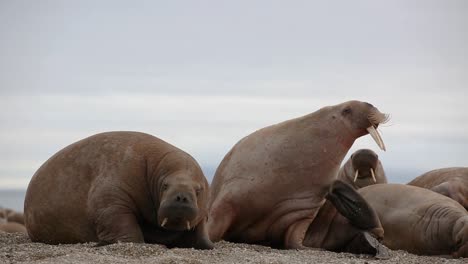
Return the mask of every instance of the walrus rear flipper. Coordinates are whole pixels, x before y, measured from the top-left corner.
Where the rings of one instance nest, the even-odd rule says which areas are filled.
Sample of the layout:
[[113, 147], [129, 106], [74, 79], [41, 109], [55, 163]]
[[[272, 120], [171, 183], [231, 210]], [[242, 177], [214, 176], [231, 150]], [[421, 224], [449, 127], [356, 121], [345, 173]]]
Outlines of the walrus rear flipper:
[[375, 211], [356, 190], [347, 184], [337, 179], [331, 186], [330, 190], [326, 198], [333, 204], [340, 214], [347, 218], [352, 225], [362, 230], [367, 230], [374, 234], [378, 239], [383, 238], [383, 229], [379, 219]]
[[370, 254], [374, 256], [379, 259], [390, 259], [390, 253], [388, 248], [380, 243], [375, 237], [374, 235], [366, 231], [363, 231], [356, 235], [346, 246], [343, 251], [360, 254], [365, 253]]

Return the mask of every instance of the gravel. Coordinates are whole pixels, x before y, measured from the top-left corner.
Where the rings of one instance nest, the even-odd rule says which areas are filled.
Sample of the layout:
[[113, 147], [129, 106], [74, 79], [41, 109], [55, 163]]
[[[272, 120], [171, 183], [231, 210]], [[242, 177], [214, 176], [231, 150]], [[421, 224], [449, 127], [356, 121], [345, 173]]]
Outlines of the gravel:
[[367, 255], [358, 255], [347, 253], [338, 253], [315, 249], [301, 250], [279, 250], [257, 245], [238, 244], [226, 242], [215, 243], [215, 250], [173, 249], [168, 249], [164, 246], [152, 244], [120, 243], [99, 247], [94, 243], [63, 245], [50, 245], [39, 243], [32, 243], [26, 234], [9, 234], [0, 232], [0, 263], [167, 263], [171, 264], [182, 263], [231, 263], [235, 264], [250, 263], [353, 263], [426, 263], [434, 264], [439, 263], [467, 263], [467, 259], [450, 259], [438, 257], [420, 256], [410, 254], [404, 251], [391, 251], [391, 258], [384, 260], [379, 260]]

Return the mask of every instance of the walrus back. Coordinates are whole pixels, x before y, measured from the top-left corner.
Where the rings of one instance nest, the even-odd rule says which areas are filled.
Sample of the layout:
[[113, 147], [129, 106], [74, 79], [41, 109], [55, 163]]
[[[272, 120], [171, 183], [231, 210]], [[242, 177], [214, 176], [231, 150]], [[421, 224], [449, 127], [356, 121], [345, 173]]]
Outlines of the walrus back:
[[[24, 207], [25, 223], [29, 235], [32, 241], [42, 241], [54, 244], [57, 243], [67, 243], [83, 242], [78, 238], [84, 236], [89, 237], [93, 237], [94, 233], [83, 220], [82, 215], [86, 215], [86, 204], [87, 194], [92, 182], [93, 174], [89, 164], [80, 163], [83, 158], [80, 154], [86, 152], [89, 143], [84, 140], [73, 144], [59, 151], [43, 164], [32, 177], [27, 190]], [[50, 237], [58, 237], [58, 241], [51, 240]], [[67, 230], [66, 234], [61, 234], [61, 230]]]

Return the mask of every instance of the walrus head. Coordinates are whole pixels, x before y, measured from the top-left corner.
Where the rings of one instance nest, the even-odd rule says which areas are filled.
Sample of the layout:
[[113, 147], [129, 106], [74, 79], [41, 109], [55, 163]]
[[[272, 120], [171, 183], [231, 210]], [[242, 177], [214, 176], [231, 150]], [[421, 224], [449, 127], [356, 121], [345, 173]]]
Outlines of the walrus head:
[[[208, 198], [208, 184], [205, 179], [201, 170], [194, 160], [190, 156], [184, 162], [183, 166], [174, 166], [178, 169], [166, 171], [164, 176], [160, 180], [158, 185], [159, 201], [159, 207], [157, 210], [157, 224], [164, 229], [177, 231], [192, 230], [201, 221], [206, 217], [207, 213], [206, 206]], [[167, 167], [172, 167], [171, 164], [167, 164], [167, 160], [165, 158]], [[173, 161], [168, 162], [173, 164]]]
[[160, 226], [166, 229], [182, 231], [183, 230], [190, 230], [196, 225], [199, 220], [197, 216], [199, 215], [198, 198], [200, 194], [204, 191], [204, 187], [184, 177], [174, 175], [170, 177], [167, 177], [161, 187], [161, 201], [158, 213], [158, 222]]
[[359, 178], [372, 178], [375, 184], [377, 181], [375, 175], [376, 168], [378, 164], [378, 155], [373, 151], [369, 149], [360, 149], [352, 154], [350, 158], [355, 172], [354, 178], [354, 182]]
[[[338, 107], [338, 115], [335, 110], [333, 113], [332, 118], [336, 120], [337, 119], [344, 122], [347, 128], [348, 132], [352, 134], [354, 138], [360, 137], [369, 133], [375, 141], [380, 148], [385, 151], [386, 149], [385, 145], [380, 134], [377, 130], [379, 125], [387, 122], [389, 118], [389, 115], [382, 113], [375, 107], [371, 104], [365, 102], [355, 101], [350, 101], [334, 106]], [[339, 119], [337, 115], [340, 117]]]

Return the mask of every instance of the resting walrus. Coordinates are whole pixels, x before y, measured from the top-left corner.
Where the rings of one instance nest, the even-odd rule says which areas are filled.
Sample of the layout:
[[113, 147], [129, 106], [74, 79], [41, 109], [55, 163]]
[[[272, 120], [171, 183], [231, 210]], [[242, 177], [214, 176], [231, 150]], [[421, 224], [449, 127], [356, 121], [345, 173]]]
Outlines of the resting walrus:
[[17, 212], [11, 209], [7, 208], [0, 208], [0, 219], [3, 218], [8, 222], [15, 222], [24, 225], [24, 216], [22, 212]]
[[347, 161], [341, 168], [338, 174], [338, 179], [339, 179], [357, 189], [373, 184], [380, 183], [387, 183], [387, 179], [384, 172], [383, 167], [379, 159], [377, 154], [373, 151], [369, 149], [360, 149], [353, 153]]
[[[210, 216], [208, 222], [211, 241], [226, 240], [236, 242], [263, 244], [281, 248], [302, 248], [305, 235], [320, 208], [323, 204], [332, 184], [335, 180], [340, 165], [347, 152], [357, 138], [370, 133], [381, 148], [385, 149], [382, 139], [375, 129], [380, 123], [386, 121], [387, 117], [370, 104], [357, 101], [351, 101], [337, 105], [326, 107], [308, 115], [261, 129], [242, 139], [229, 151], [217, 169], [211, 187]], [[360, 196], [353, 189], [342, 192], [342, 188], [331, 187], [334, 205], [343, 210], [346, 217], [356, 213], [354, 223], [361, 221], [370, 222], [372, 217], [367, 214], [368, 210], [360, 210], [366, 204], [354, 203]], [[366, 224], [366, 229], [375, 231], [377, 236], [382, 235], [378, 221]]]
[[205, 228], [207, 214], [208, 184], [198, 164], [191, 156], [179, 149], [153, 136], [137, 132], [109, 132], [95, 135], [77, 142], [58, 152], [41, 166], [31, 180], [27, 190], [24, 209], [26, 227], [32, 241], [49, 243], [53, 244], [98, 241], [102, 244], [118, 242], [141, 242], [158, 243], [173, 247], [192, 247], [204, 249], [213, 247]]
[[25, 226], [19, 223], [15, 222], [0, 222], [0, 231], [8, 233], [27, 233], [26, 230]]
[[415, 254], [428, 255], [443, 255], [450, 254], [456, 257], [468, 257], [468, 213], [461, 205], [449, 198], [426, 189], [414, 186], [399, 184], [376, 184], [359, 189], [359, 192], [376, 211], [383, 227], [385, 231], [383, 243], [391, 249], [401, 249]]
[[468, 210], [468, 167], [453, 167], [449, 168], [444, 168], [430, 171], [421, 175], [407, 184], [421, 187], [429, 189], [451, 198], [458, 202]]

